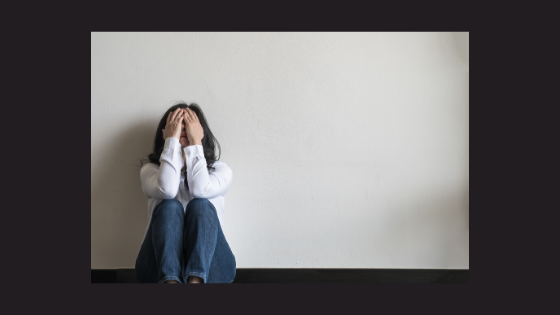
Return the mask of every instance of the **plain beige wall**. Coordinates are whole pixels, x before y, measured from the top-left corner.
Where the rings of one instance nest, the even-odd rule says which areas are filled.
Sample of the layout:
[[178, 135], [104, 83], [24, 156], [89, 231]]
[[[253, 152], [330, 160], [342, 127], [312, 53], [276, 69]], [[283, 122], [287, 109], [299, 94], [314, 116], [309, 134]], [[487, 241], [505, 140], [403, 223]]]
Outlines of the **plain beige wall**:
[[221, 160], [233, 169], [233, 184], [225, 199], [224, 233], [236, 257], [238, 268], [469, 268], [469, 76], [468, 33], [91, 33], [91, 268], [133, 268], [147, 222], [147, 200], [141, 191], [138, 161], [150, 152], [157, 124], [163, 113], [177, 101], [198, 102], [222, 148]]

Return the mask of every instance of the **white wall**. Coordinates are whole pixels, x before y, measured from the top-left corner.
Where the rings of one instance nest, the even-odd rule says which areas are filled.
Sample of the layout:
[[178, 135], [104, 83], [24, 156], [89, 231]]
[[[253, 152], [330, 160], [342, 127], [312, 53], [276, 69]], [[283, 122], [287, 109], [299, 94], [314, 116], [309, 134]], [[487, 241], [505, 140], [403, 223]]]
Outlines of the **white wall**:
[[147, 221], [147, 200], [141, 191], [138, 161], [150, 152], [158, 121], [166, 110], [177, 101], [198, 102], [222, 148], [221, 160], [230, 166], [234, 174], [232, 187], [225, 200], [224, 232], [240, 268], [469, 268], [469, 108], [468, 33], [91, 33], [91, 268], [133, 268]]

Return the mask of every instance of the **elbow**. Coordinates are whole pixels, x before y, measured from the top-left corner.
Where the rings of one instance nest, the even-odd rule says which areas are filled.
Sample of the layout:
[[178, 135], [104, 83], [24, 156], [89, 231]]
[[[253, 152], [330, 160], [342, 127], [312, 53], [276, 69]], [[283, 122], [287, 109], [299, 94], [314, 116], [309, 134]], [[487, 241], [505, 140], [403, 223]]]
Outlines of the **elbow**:
[[195, 198], [207, 198], [204, 193], [204, 192], [199, 191], [197, 190], [193, 190], [191, 193], [191, 195]]
[[178, 192], [179, 188], [179, 181], [173, 182], [175, 181], [162, 181], [157, 183], [156, 188], [156, 194], [155, 198], [158, 199], [164, 200], [169, 199], [174, 199]]
[[198, 187], [196, 186], [192, 188], [191, 193], [194, 198], [208, 198], [208, 196], [209, 186], [203, 187]]
[[195, 198], [204, 198], [209, 199], [214, 198], [218, 196], [225, 196], [225, 195], [229, 190], [231, 183], [226, 184], [228, 185], [222, 186], [224, 185], [217, 187], [218, 186], [213, 186], [210, 184], [204, 187], [196, 186], [192, 187], [191, 192], [190, 190], [191, 195]]
[[167, 187], [163, 186], [158, 186], [157, 190], [157, 194], [156, 199], [166, 200], [167, 199], [172, 199], [176, 196], [177, 192], [177, 190], [176, 189], [174, 193], [172, 193], [172, 190]]
[[189, 189], [192, 196], [196, 198], [204, 198], [209, 199], [214, 198], [218, 196], [225, 195], [228, 191], [231, 185], [232, 177], [232, 172], [228, 168], [229, 172], [223, 173], [218, 176], [214, 175], [216, 180], [213, 179], [204, 184], [205, 183], [195, 182], [191, 184], [193, 185], [189, 185]]

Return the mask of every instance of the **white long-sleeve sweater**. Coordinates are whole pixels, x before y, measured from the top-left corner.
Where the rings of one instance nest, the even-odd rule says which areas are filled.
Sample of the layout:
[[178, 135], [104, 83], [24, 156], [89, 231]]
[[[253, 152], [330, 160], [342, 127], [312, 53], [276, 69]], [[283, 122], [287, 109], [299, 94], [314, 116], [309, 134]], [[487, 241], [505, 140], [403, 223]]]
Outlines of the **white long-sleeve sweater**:
[[214, 161], [215, 171], [208, 172], [206, 160], [201, 145], [194, 145], [183, 148], [186, 158], [188, 190], [184, 184], [184, 176], [181, 170], [185, 164], [181, 152], [181, 146], [178, 139], [174, 137], [166, 139], [160, 159], [161, 166], [151, 163], [144, 164], [140, 172], [143, 193], [148, 197], [148, 224], [145, 231], [144, 239], [147, 233], [155, 207], [164, 199], [176, 199], [180, 201], [185, 211], [189, 201], [195, 198], [207, 198], [216, 208], [219, 221], [221, 226], [224, 213], [224, 197], [229, 190], [232, 180], [232, 170], [224, 163], [220, 161]]

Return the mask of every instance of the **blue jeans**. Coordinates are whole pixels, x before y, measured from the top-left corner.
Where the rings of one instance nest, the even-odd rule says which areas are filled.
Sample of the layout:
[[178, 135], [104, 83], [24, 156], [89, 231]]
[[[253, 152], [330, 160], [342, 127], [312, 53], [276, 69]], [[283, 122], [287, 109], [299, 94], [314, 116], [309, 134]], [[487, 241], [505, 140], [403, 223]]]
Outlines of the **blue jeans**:
[[136, 261], [136, 275], [139, 282], [148, 283], [162, 283], [167, 280], [174, 280], [186, 284], [189, 276], [197, 276], [202, 278], [204, 283], [232, 283], [236, 273], [236, 263], [235, 258], [225, 238], [214, 206], [208, 199], [195, 198], [188, 203], [185, 212], [181, 203], [177, 199], [162, 200], [154, 210], [149, 227]]

